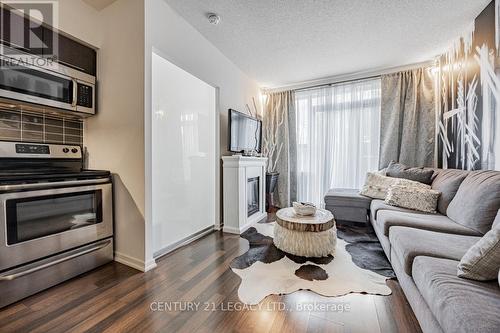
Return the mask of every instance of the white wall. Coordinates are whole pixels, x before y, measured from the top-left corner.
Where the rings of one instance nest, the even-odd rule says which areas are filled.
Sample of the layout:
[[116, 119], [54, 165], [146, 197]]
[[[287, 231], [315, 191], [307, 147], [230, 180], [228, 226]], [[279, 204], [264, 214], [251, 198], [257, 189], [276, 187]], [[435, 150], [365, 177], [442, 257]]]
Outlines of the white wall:
[[251, 104], [251, 97], [259, 98], [259, 89], [257, 83], [248, 77], [230, 61], [214, 46], [182, 18], [163, 0], [147, 0], [145, 11], [145, 97], [146, 179], [146, 257], [151, 259], [153, 246], [152, 235], [152, 205], [151, 142], [151, 126], [152, 122], [151, 115], [151, 61], [150, 56], [153, 50], [157, 50], [164, 57], [174, 64], [209, 84], [219, 89], [220, 134], [220, 150], [223, 154], [227, 154], [227, 108], [233, 108], [239, 110], [245, 110], [245, 103]]
[[[180, 16], [163, 0], [147, 0], [146, 5], [146, 53], [151, 54], [152, 48], [159, 50], [169, 61], [209, 84], [220, 88], [221, 136], [221, 152], [227, 156], [227, 109], [231, 108], [245, 112], [245, 103], [251, 104], [251, 98], [255, 96], [257, 103], [259, 99], [259, 88], [256, 82], [248, 77], [227, 58], [212, 44], [207, 40], [194, 28], [190, 25]], [[150, 69], [150, 65], [146, 64], [146, 74]]]
[[168, 60], [209, 84], [219, 88], [220, 144], [222, 154], [227, 154], [227, 108], [244, 110], [246, 102], [250, 104], [252, 97], [258, 98], [259, 92], [257, 84], [243, 73], [197, 31], [168, 6], [163, 0], [141, 0], [119, 0], [101, 11], [96, 10], [79, 0], [65, 0], [59, 2], [59, 25], [60, 29], [84, 41], [99, 47], [98, 74], [98, 115], [87, 120], [85, 126], [85, 144], [88, 148], [90, 167], [110, 170], [118, 175], [115, 179], [115, 219], [116, 249], [123, 259], [129, 264], [144, 270], [154, 266], [153, 255], [151, 205], [151, 53], [155, 46]]
[[144, 214], [145, 208], [144, 187], [144, 0], [119, 0], [102, 10], [98, 11], [79, 0], [59, 0], [59, 29], [99, 48], [98, 57], [98, 111], [97, 116], [86, 119], [84, 143], [88, 150], [89, 168], [110, 170], [114, 173], [115, 223], [115, 249], [116, 259], [144, 271], [154, 263], [145, 263], [145, 229]]
[[218, 159], [218, 136], [216, 94], [216, 89], [169, 62], [154, 52], [152, 58], [152, 174], [153, 180], [152, 187], [152, 210], [153, 251], [159, 255], [171, 249], [190, 236], [215, 225], [216, 219], [216, 198], [219, 194], [217, 190], [216, 163]]
[[58, 19], [58, 25], [59, 29], [85, 42], [98, 47], [102, 47], [102, 33], [100, 13], [80, 0], [58, 0], [58, 7], [59, 12]]
[[85, 140], [89, 153], [89, 167], [100, 169], [109, 169], [114, 173], [115, 195], [115, 259], [143, 270], [155, 263], [145, 261], [145, 232], [144, 213], [145, 209], [144, 188], [144, 55], [144, 6], [142, 0], [119, 0], [101, 11], [99, 15], [101, 24], [100, 35], [102, 39], [99, 61], [99, 108], [97, 117], [87, 119]]

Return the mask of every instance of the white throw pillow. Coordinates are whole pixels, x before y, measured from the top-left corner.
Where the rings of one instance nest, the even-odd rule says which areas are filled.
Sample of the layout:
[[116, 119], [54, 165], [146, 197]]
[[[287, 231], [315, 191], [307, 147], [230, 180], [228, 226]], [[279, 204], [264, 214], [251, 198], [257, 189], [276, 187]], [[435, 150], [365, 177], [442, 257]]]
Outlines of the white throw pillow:
[[429, 189], [431, 188], [431, 186], [418, 182], [400, 178], [395, 178], [379, 175], [381, 174], [369, 172], [367, 175], [365, 183], [363, 187], [360, 192], [360, 194], [371, 198], [380, 199], [384, 199], [387, 195], [388, 190], [390, 186], [395, 185], [403, 185], [413, 187]]
[[435, 190], [413, 186], [397, 185], [391, 185], [386, 196], [385, 202], [390, 205], [424, 212], [431, 213], [436, 213], [437, 205], [441, 192]]

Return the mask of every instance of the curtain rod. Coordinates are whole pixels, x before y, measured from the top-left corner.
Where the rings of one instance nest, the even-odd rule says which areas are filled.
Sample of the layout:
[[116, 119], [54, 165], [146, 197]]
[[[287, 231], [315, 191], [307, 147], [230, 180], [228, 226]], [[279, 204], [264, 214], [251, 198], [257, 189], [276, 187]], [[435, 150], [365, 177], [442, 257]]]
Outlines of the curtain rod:
[[375, 75], [371, 76], [358, 79], [347, 79], [342, 81], [338, 81], [330, 83], [320, 84], [303, 88], [293, 89], [295, 91], [305, 91], [319, 88], [324, 87], [330, 87], [335, 85], [339, 85], [351, 82], [356, 82], [367, 81], [372, 79], [379, 78], [382, 76], [380, 75]]
[[290, 90], [298, 91], [316, 88], [324, 86], [330, 86], [339, 83], [344, 83], [373, 78], [380, 77], [380, 76], [394, 73], [407, 70], [434, 65], [434, 60], [429, 60], [429, 61], [394, 67], [377, 69], [361, 72], [354, 73], [335, 76], [314, 80], [296, 83], [297, 84], [291, 84], [280, 87], [270, 88], [263, 88], [261, 92], [266, 93], [280, 92]]

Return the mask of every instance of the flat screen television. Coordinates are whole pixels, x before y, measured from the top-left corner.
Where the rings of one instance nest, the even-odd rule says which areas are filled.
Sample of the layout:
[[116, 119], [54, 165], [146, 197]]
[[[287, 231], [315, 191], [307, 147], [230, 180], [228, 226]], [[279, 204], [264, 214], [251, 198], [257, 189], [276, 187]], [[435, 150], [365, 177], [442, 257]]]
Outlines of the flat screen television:
[[245, 151], [253, 151], [261, 152], [262, 123], [261, 121], [250, 116], [229, 108], [229, 127], [228, 134], [229, 138], [228, 143], [228, 150], [232, 152], [239, 153]]

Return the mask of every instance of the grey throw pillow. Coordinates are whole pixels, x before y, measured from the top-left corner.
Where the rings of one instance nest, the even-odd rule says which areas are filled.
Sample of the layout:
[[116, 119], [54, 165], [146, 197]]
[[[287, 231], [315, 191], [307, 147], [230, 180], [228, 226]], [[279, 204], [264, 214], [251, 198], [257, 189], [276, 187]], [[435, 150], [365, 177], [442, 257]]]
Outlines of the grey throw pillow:
[[447, 216], [456, 222], [462, 225], [478, 232], [484, 234], [490, 230], [500, 207], [500, 171], [472, 171], [461, 184], [454, 198], [449, 205], [447, 211]]
[[492, 228], [500, 228], [500, 208], [499, 211], [498, 211], [495, 219], [493, 223]]
[[437, 209], [440, 214], [446, 215], [447, 208], [455, 196], [460, 186], [468, 174], [468, 171], [453, 169], [448, 169], [444, 170], [440, 170], [435, 178], [432, 183], [432, 189], [433, 189], [442, 193], [438, 201], [438, 205]]
[[386, 171], [386, 175], [390, 177], [398, 178], [402, 178], [418, 182], [429, 185], [432, 183], [434, 172], [434, 170], [430, 169], [425, 169], [422, 167], [410, 167], [400, 163], [394, 162], [396, 161], [391, 161]]
[[500, 228], [494, 228], [487, 233], [474, 245], [465, 253], [458, 265], [458, 276], [470, 279], [482, 281], [492, 280], [496, 279], [500, 268]]

